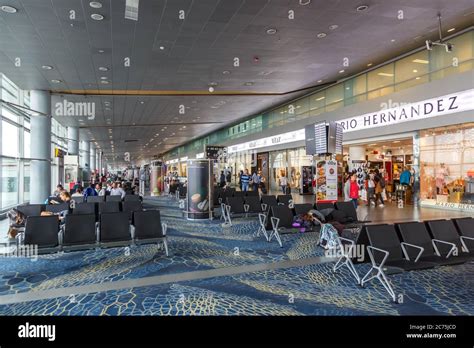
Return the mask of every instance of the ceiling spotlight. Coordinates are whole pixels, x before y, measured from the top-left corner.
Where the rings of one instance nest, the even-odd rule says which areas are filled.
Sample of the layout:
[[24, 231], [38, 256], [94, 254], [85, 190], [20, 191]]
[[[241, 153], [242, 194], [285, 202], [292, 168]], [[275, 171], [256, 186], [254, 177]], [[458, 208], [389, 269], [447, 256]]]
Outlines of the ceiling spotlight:
[[100, 54], [105, 53], [105, 50], [101, 49], [100, 49], [99, 48], [98, 53], [102, 53]]
[[104, 80], [99, 81], [103, 84], [109, 84], [109, 81], [105, 80]]
[[94, 20], [98, 21], [102, 21], [104, 18], [104, 16], [100, 14], [94, 14], [96, 13], [92, 14], [91, 13], [91, 18]]
[[447, 30], [447, 32], [451, 32], [455, 30], [455, 28], [449, 28], [451, 29]]
[[222, 72], [225, 76], [226, 75], [231, 74], [229, 73], [231, 72], [226, 70]]
[[320, 33], [318, 33], [317, 36], [319, 38], [324, 38], [328, 35], [326, 33], [322, 32]]
[[164, 50], [166, 48], [164, 46], [160, 46], [159, 48], [160, 50]]
[[391, 39], [391, 42], [395, 42], [396, 40], [395, 39]]
[[63, 81], [56, 79], [51, 80], [52, 83], [57, 83], [55, 84], [60, 83]]
[[339, 73], [344, 73], [346, 71], [344, 70], [340, 70]]
[[320, 83], [324, 80], [318, 80], [317, 83]]
[[338, 25], [336, 24], [332, 25], [330, 25], [329, 28], [330, 30], [334, 30], [338, 28]]
[[372, 66], [374, 64], [372, 63], [368, 63], [367, 66], [368, 67]]
[[110, 69], [107, 67], [99, 67], [99, 69], [98, 67], [99, 71], [107, 71]]
[[144, 101], [140, 101], [140, 104], [144, 104], [145, 102]]
[[18, 10], [14, 7], [6, 5], [4, 5], [0, 7], [0, 9], [4, 12], [12, 14], [17, 12]]
[[266, 33], [270, 35], [276, 34], [277, 30], [274, 28], [270, 28], [266, 30]]
[[356, 8], [356, 9], [358, 12], [362, 12], [367, 10], [370, 7], [367, 5], [361, 5]]
[[299, 0], [299, 4], [303, 6], [305, 6], [309, 4], [310, 4], [311, 0]]
[[106, 79], [109, 77], [103, 76], [101, 77], [100, 78], [100, 79], [104, 80], [108, 80]]
[[253, 86], [254, 84], [254, 82], [247, 82], [246, 81], [245, 86]]
[[96, 1], [93, 1], [89, 3], [90, 7], [97, 9], [98, 9], [102, 8], [102, 4], [100, 2]]
[[210, 93], [213, 93], [215, 89], [213, 88], [215, 87], [210, 86], [208, 90], [209, 90]]
[[48, 65], [44, 65], [43, 64], [42, 69], [47, 70], [52, 70], [53, 68], [53, 67]]

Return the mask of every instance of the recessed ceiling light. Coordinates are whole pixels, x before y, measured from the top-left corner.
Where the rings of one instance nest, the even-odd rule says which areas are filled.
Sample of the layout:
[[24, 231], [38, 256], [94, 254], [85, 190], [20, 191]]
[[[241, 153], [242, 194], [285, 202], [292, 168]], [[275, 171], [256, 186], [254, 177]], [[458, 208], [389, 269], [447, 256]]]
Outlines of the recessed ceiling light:
[[60, 83], [63, 81], [56, 79], [54, 79], [50, 81], [53, 83]]
[[310, 4], [311, 0], [299, 0], [299, 4], [303, 6], [305, 6], [309, 4]]
[[277, 30], [274, 28], [270, 28], [266, 30], [266, 33], [270, 35], [276, 34]]
[[395, 75], [392, 73], [386, 73], [380, 72], [382, 73], [379, 73], [376, 75], [388, 77], [392, 77]]
[[346, 71], [344, 70], [340, 70], [339, 73], [344, 73]]
[[338, 28], [338, 25], [336, 24], [332, 24], [334, 25], [330, 25], [329, 28], [330, 30], [334, 30]]
[[395, 42], [396, 40], [395, 39], [391, 39], [391, 42]]
[[318, 101], [325, 99], [325, 97], [323, 96], [316, 99]]
[[14, 7], [6, 5], [4, 5], [0, 7], [0, 9], [4, 12], [12, 14], [17, 12], [18, 10]]
[[96, 13], [92, 14], [91, 13], [91, 18], [94, 20], [98, 21], [102, 21], [104, 18], [104, 16], [100, 14], [94, 14]]
[[361, 5], [359, 6], [355, 9], [359, 12], [365, 11], [370, 7], [367, 5]]
[[420, 78], [421, 77], [416, 77], [416, 80], [419, 80]]
[[97, 9], [102, 8], [102, 4], [100, 2], [96, 1], [92, 1], [91, 3], [90, 1], [90, 7], [95, 8]]
[[451, 32], [455, 30], [455, 28], [451, 28], [447, 30], [447, 32]]
[[323, 82], [323, 80], [318, 80], [317, 83], [319, 83]]
[[428, 60], [418, 59], [414, 59], [416, 60], [411, 61], [415, 63], [425, 64], [429, 64], [429, 61]]
[[367, 66], [368, 67], [372, 66], [374, 64], [372, 63], [368, 63]]
[[324, 38], [328, 35], [326, 33], [322, 32], [317, 34], [317, 38]]
[[145, 102], [144, 101], [140, 101], [140, 104], [144, 104]]
[[109, 77], [103, 76], [99, 78], [102, 80], [107, 80], [108, 78]]
[[105, 53], [105, 50], [101, 49], [100, 49], [99, 48], [98, 53], [102, 53], [100, 54]]
[[104, 80], [99, 81], [103, 84], [109, 84], [109, 81], [105, 80]]
[[99, 69], [98, 67], [99, 71], [107, 71], [110, 69], [107, 67], [99, 67]]
[[44, 65], [43, 64], [42, 69], [47, 70], [52, 70], [53, 68], [53, 67], [48, 65]]
[[231, 74], [229, 73], [231, 72], [226, 70], [222, 72], [225, 76], [226, 75]]
[[253, 86], [254, 84], [254, 82], [245, 82], [245, 86]]
[[419, 71], [417, 69], [413, 69], [413, 73], [417, 73]]

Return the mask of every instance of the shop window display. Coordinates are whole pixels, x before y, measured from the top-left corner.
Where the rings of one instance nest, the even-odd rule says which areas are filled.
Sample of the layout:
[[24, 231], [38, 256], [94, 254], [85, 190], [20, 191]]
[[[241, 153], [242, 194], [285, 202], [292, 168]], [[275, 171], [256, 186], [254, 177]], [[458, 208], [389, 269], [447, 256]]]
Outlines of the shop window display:
[[451, 204], [451, 207], [456, 208], [453, 204], [474, 205], [474, 123], [467, 123], [469, 124], [458, 125], [436, 129], [421, 131], [420, 142], [420, 178], [421, 182], [420, 191], [422, 204], [442, 205]]

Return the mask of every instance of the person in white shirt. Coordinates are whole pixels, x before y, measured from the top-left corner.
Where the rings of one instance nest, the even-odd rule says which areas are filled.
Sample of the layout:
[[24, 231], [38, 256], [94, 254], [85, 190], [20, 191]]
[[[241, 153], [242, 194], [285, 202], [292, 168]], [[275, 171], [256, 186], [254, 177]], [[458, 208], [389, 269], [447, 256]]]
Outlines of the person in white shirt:
[[106, 194], [106, 189], [102, 187], [102, 185], [98, 183], [95, 188], [96, 192], [97, 192], [98, 196], [105, 196]]
[[114, 182], [110, 191], [110, 194], [111, 196], [120, 195], [122, 200], [124, 198], [126, 194], [124, 190], [120, 187], [119, 187], [117, 182]]
[[280, 185], [282, 189], [283, 194], [286, 194], [287, 184], [288, 184], [287, 180], [286, 175], [282, 175], [280, 178]]

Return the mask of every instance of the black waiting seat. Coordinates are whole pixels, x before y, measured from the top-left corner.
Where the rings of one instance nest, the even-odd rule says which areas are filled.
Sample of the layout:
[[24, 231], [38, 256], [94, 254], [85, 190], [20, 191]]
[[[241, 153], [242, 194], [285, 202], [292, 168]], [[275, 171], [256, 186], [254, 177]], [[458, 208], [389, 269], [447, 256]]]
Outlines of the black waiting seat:
[[167, 225], [161, 221], [160, 211], [156, 210], [147, 210], [145, 211], [135, 211], [133, 214], [133, 218], [132, 222], [134, 229], [134, 241], [136, 244], [157, 243], [163, 243], [164, 249], [165, 247], [166, 256], [168, 256], [168, 247], [166, 234], [167, 230]]
[[127, 194], [124, 198], [124, 202], [136, 201], [140, 201], [140, 196], [138, 195]]
[[87, 197], [87, 202], [90, 203], [98, 203], [105, 202], [105, 197], [107, 196], [91, 196]]
[[327, 203], [316, 203], [316, 209], [319, 211], [326, 209], [335, 209], [334, 205], [335, 204], [326, 202]]
[[129, 214], [126, 212], [116, 212], [114, 213], [102, 213], [100, 216], [100, 221], [99, 242], [104, 246], [110, 246], [125, 245], [131, 243], [131, 237], [129, 219]]
[[291, 194], [286, 194], [284, 195], [278, 195], [277, 198], [278, 203], [287, 206], [294, 201]]
[[246, 191], [245, 194], [245, 196], [250, 197], [252, 196], [259, 197], [259, 192], [257, 191]]
[[390, 295], [392, 301], [396, 302], [396, 296], [394, 291], [386, 276], [387, 266], [392, 273], [415, 270], [427, 269], [435, 267], [437, 263], [432, 263], [421, 261], [411, 261], [404, 258], [400, 241], [398, 237], [397, 232], [394, 225], [385, 225], [373, 225], [365, 226], [370, 245], [367, 246], [367, 250], [372, 265], [370, 269], [361, 280], [361, 286], [373, 279], [377, 278]]
[[28, 205], [23, 205], [17, 206], [17, 210], [23, 214], [27, 217], [32, 216], [40, 216], [42, 211], [44, 211], [44, 205], [42, 204], [26, 204]]
[[398, 229], [402, 238], [402, 247], [404, 250], [404, 254], [409, 257], [410, 260], [417, 260], [430, 262], [434, 262], [440, 265], [449, 265], [460, 264], [468, 261], [468, 258], [454, 256], [447, 258], [444, 256], [436, 254], [432, 243], [432, 239], [426, 226], [423, 222], [409, 222], [405, 223], [401, 223], [397, 224]]
[[95, 214], [82, 214], [78, 215], [68, 214], [65, 219], [65, 223], [62, 229], [62, 246], [63, 250], [75, 250], [97, 246], [96, 222], [96, 218]]
[[313, 204], [309, 203], [304, 203], [300, 204], [294, 204], [294, 210], [296, 215], [305, 214], [309, 212], [309, 211], [313, 209]]
[[223, 189], [218, 187], [214, 187], [213, 196], [213, 201], [214, 207], [218, 207], [219, 205], [219, 198], [222, 191], [223, 193]]
[[375, 263], [380, 264], [386, 255], [386, 260], [383, 266], [399, 268], [400, 270], [408, 271], [433, 268], [435, 264], [431, 262], [416, 261], [412, 260], [407, 260], [404, 256], [402, 249], [401, 243], [394, 225], [384, 224], [380, 224], [376, 225], [372, 225], [366, 226], [367, 233], [369, 241], [369, 248], [376, 251], [372, 253]]
[[64, 203], [56, 204], [49, 204], [45, 205], [45, 211], [54, 213], [55, 214], [59, 213], [63, 211], [68, 211], [70, 206], [68, 202], [62, 202]]
[[233, 197], [243, 197], [245, 196], [245, 192], [243, 191], [236, 191], [233, 193]]
[[218, 203], [225, 203], [228, 196], [229, 197], [233, 197], [234, 192], [235, 194], [235, 189], [231, 188], [227, 188], [227, 189], [222, 190], [219, 195], [218, 201], [220, 202]]
[[257, 213], [261, 213], [265, 211], [264, 206], [263, 207], [259, 196], [248, 196], [244, 198], [244, 201], [247, 206], [248, 204], [248, 212], [253, 214]]
[[122, 204], [122, 211], [127, 212], [130, 214], [130, 218], [132, 218], [132, 216], [133, 212], [137, 211], [141, 211], [143, 210], [143, 206], [141, 201], [124, 201]]
[[77, 203], [75, 204], [74, 205], [72, 211], [73, 214], [96, 214], [96, 204], [94, 203]]
[[106, 197], [106, 202], [121, 202], [122, 200], [121, 196], [119, 195], [109, 195], [107, 196]]
[[293, 229], [293, 220], [294, 216], [291, 209], [285, 205], [279, 205], [270, 207], [271, 211], [270, 221], [272, 228], [272, 230], [267, 241], [271, 241], [272, 238], [275, 237], [281, 248], [282, 247], [282, 243], [280, 235], [280, 231], [283, 229]]
[[278, 202], [275, 196], [271, 195], [262, 195], [261, 198], [261, 202], [267, 206], [267, 211], [269, 211], [271, 206], [277, 206], [278, 204]]
[[353, 203], [350, 201], [346, 201], [348, 202], [336, 202], [335, 205], [336, 209], [344, 213], [347, 218], [348, 216], [348, 221], [346, 222], [353, 223], [359, 223], [362, 221], [359, 221], [356, 210]]
[[472, 260], [474, 253], [472, 252], [463, 252], [463, 245], [461, 237], [458, 233], [454, 224], [452, 220], [435, 220], [431, 221], [427, 221], [426, 223], [430, 231], [433, 238], [433, 245], [437, 254], [445, 256], [446, 258], [455, 257], [468, 257]]
[[120, 202], [116, 202], [112, 201], [113, 202], [105, 202], [99, 203], [99, 211], [98, 209], [99, 214], [106, 213], [115, 213], [120, 212]]
[[38, 252], [45, 253], [58, 251], [60, 250], [59, 237], [59, 220], [58, 216], [54, 215], [52, 216], [29, 216], [26, 221], [25, 232], [17, 234], [17, 241], [19, 246], [37, 246]]
[[474, 250], [474, 219], [470, 217], [465, 218], [458, 218], [452, 220], [456, 226], [461, 236], [461, 240], [464, 244], [465, 248], [472, 254]]
[[246, 213], [244, 205], [244, 200], [243, 196], [240, 196], [236, 197], [227, 197], [226, 200], [226, 205], [230, 207], [230, 213], [233, 214], [242, 214]]
[[82, 196], [71, 196], [71, 200], [75, 202], [76, 204], [79, 203], [84, 203], [85, 201], [85, 200], [84, 196], [80, 195]]

